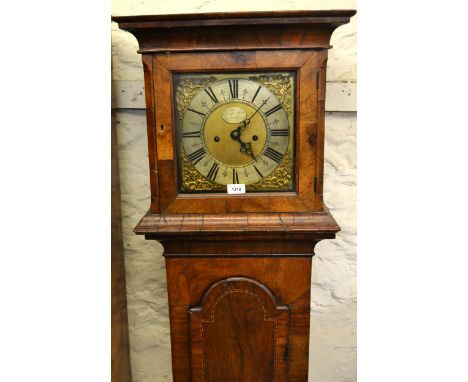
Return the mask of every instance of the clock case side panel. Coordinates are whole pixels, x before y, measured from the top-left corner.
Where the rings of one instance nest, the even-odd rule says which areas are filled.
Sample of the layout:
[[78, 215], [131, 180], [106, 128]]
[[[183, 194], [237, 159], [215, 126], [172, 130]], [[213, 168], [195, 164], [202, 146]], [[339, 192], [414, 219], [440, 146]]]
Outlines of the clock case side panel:
[[[324, 154], [316, 146], [316, 142], [323, 142], [323, 128], [320, 132], [319, 110], [318, 106], [319, 92], [319, 59], [322, 49], [311, 50], [219, 52], [211, 53], [177, 53], [152, 55], [152, 81], [154, 85], [151, 96], [154, 100], [155, 109], [152, 114], [155, 119], [151, 133], [147, 138], [155, 140], [154, 144], [149, 144], [150, 154], [156, 167], [151, 167], [151, 174], [157, 175], [152, 192], [152, 200], [159, 200], [160, 209], [152, 205], [150, 212], [170, 214], [189, 213], [276, 212], [311, 212], [323, 210], [323, 204], [317, 201], [317, 186], [323, 183], [316, 172], [319, 162], [323, 167], [323, 161], [318, 156]], [[172, 73], [194, 72], [198, 73], [238, 71], [296, 71], [296, 192], [278, 192], [237, 195], [217, 194], [179, 194], [178, 186], [177, 160], [176, 156], [175, 115], [173, 102]]]
[[323, 189], [324, 167], [324, 162], [325, 154], [324, 150], [325, 136], [325, 111], [326, 89], [326, 74], [328, 55], [328, 49], [323, 49], [318, 51], [318, 58], [317, 85], [318, 90], [317, 105], [317, 123], [316, 148], [317, 152], [316, 171], [315, 196], [315, 202], [314, 209], [320, 211], [324, 209], [325, 207], [323, 200]]
[[151, 200], [150, 211], [153, 213], [160, 213], [159, 191], [158, 182], [159, 179], [158, 174], [157, 141], [156, 137], [155, 112], [154, 87], [153, 78], [153, 54], [143, 54], [142, 59], [144, 74], [146, 108], [147, 129], [148, 147], [148, 155], [150, 175], [150, 182]]

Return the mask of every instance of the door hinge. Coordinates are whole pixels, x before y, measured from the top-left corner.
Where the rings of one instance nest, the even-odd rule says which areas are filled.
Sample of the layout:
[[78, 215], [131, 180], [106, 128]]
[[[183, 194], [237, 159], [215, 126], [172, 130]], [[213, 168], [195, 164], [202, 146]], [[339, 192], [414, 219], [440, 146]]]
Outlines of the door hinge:
[[320, 77], [320, 71], [317, 71], [316, 74], [316, 89], [319, 89]]
[[317, 187], [317, 177], [314, 177], [314, 193], [316, 193]]

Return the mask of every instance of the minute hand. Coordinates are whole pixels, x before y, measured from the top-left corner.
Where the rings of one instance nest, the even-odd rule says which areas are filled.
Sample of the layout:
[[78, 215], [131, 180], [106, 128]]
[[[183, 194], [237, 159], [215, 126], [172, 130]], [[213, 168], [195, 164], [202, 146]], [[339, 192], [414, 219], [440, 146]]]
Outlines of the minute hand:
[[250, 122], [250, 121], [257, 112], [267, 103], [269, 99], [267, 99], [262, 102], [262, 103], [249, 118], [244, 121], [242, 127], [246, 127]]

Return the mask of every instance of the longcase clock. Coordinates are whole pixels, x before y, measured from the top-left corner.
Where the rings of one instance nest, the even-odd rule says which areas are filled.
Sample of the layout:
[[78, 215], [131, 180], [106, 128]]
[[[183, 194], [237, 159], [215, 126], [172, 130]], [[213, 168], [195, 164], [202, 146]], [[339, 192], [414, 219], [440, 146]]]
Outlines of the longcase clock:
[[324, 115], [326, 68], [330, 37], [335, 28], [348, 22], [355, 12], [351, 10], [306, 11], [165, 15], [113, 17], [121, 29], [131, 32], [138, 40], [144, 68], [151, 197], [150, 209], [135, 228], [135, 232], [164, 245], [170, 318], [173, 382], [292, 382], [307, 381], [308, 364], [311, 269], [315, 246], [321, 239], [333, 239], [339, 227], [323, 203]]

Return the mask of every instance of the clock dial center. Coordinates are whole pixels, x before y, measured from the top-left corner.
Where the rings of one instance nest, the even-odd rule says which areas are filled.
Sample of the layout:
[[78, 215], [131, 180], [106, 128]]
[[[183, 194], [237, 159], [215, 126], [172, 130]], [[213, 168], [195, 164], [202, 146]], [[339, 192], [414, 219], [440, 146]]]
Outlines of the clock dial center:
[[[240, 167], [248, 165], [250, 163], [263, 152], [268, 138], [268, 133], [265, 121], [260, 113], [254, 114], [256, 110], [254, 107], [246, 103], [238, 101], [224, 103], [215, 107], [207, 116], [202, 129], [202, 133], [204, 143], [209, 154], [218, 162], [226, 166], [233, 167]], [[253, 115], [248, 124], [244, 122]], [[252, 136], [256, 136], [257, 140], [252, 140]]]

